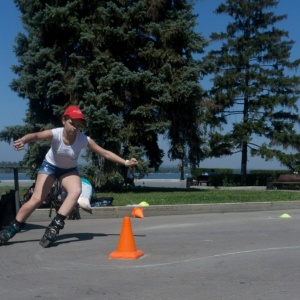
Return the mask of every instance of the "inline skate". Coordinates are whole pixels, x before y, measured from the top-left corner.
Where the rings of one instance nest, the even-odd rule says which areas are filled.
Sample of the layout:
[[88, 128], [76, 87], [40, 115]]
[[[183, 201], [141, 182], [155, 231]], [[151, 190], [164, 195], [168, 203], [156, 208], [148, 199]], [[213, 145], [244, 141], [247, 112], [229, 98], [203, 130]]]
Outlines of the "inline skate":
[[59, 219], [55, 217], [51, 222], [46, 229], [44, 234], [39, 243], [43, 248], [46, 248], [50, 246], [55, 242], [56, 238], [59, 233], [60, 230], [64, 228], [64, 221]]
[[25, 223], [20, 223], [15, 220], [14, 220], [10, 222], [8, 226], [7, 226], [3, 229], [0, 232], [0, 244], [6, 243], [9, 240], [25, 226]]

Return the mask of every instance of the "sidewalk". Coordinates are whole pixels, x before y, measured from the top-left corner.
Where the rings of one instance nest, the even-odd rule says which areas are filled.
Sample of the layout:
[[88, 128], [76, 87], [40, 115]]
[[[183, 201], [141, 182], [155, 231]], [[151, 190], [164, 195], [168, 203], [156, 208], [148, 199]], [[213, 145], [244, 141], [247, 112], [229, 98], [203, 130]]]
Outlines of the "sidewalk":
[[[0, 180], [0, 186], [9, 186], [14, 187], [14, 180]], [[35, 180], [19, 180], [19, 186], [28, 186], [28, 187], [32, 185], [34, 181]]]
[[[173, 188], [181, 188], [185, 189], [187, 185], [186, 180], [174, 179], [135, 179], [134, 182], [136, 187], [140, 186], [141, 187], [152, 187]], [[264, 186], [259, 186], [237, 187], [219, 187], [211, 186], [202, 185], [198, 186], [191, 186], [191, 188], [200, 189], [225, 189], [227, 190], [232, 189], [236, 189], [263, 190], [267, 188]], [[14, 187], [14, 180], [0, 180], [0, 186], [9, 186]], [[19, 180], [19, 186], [31, 186], [34, 182], [34, 180]]]
[[[186, 188], [187, 185], [186, 180], [172, 179], [135, 179], [134, 181], [136, 188], [137, 186], [144, 187], [153, 187], [172, 188]], [[240, 186], [234, 187], [227, 187], [219, 186], [221, 187], [203, 185], [195, 186], [194, 185], [189, 188], [198, 189], [210, 189], [231, 190], [265, 190], [267, 186], [250, 186], [244, 187]]]

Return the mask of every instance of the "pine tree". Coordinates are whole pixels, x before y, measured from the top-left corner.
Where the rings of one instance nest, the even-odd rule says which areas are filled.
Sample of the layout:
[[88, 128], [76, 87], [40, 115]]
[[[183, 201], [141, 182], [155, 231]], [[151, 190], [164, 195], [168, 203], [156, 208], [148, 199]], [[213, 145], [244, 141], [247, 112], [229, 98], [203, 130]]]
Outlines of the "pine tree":
[[[275, 23], [283, 20], [288, 16], [284, 15], [276, 16], [271, 9], [277, 6], [278, 1], [270, 0], [227, 0], [216, 9], [216, 14], [227, 14], [234, 20], [227, 25], [225, 32], [211, 34], [212, 41], [222, 42], [220, 49], [211, 51], [205, 58], [210, 68], [210, 72], [214, 74], [213, 85], [210, 96], [213, 102], [211, 114], [211, 121], [215, 124], [228, 122], [228, 117], [234, 116], [235, 120], [232, 124], [232, 128], [225, 134], [213, 133], [210, 141], [213, 155], [230, 155], [236, 152], [241, 152], [241, 172], [245, 183], [246, 178], [248, 157], [248, 150], [253, 155], [259, 155], [268, 160], [276, 157], [284, 165], [290, 165], [290, 161], [295, 159], [294, 154], [288, 154], [287, 149], [298, 149], [300, 138], [295, 129], [295, 125], [299, 123], [297, 103], [300, 93], [299, 88], [300, 78], [291, 72], [299, 65], [300, 59], [290, 62], [290, 52], [294, 42], [288, 39], [288, 32], [275, 27]], [[262, 138], [263, 142], [258, 141]]]
[[[199, 109], [195, 109], [200, 102], [201, 92], [198, 81], [201, 67], [190, 55], [203, 51], [204, 43], [199, 35], [194, 33], [195, 18], [192, 14], [192, 6], [185, 1], [146, 0], [130, 1], [123, 0], [104, 1], [92, 0], [88, 1], [80, 0], [64, 1], [14, 0], [22, 14], [22, 19], [26, 33], [18, 34], [15, 52], [19, 63], [12, 68], [18, 76], [11, 84], [11, 88], [29, 102], [24, 126], [9, 128], [0, 133], [0, 138], [7, 141], [25, 133], [60, 126], [60, 117], [65, 107], [71, 104], [79, 105], [88, 118], [85, 131], [101, 145], [125, 157], [138, 155], [149, 159], [149, 166], [157, 169], [162, 162], [163, 153], [158, 144], [158, 135], [166, 133], [175, 126], [182, 137], [178, 144], [176, 135], [170, 134], [171, 144], [179, 149], [183, 144], [192, 145], [189, 155], [191, 162], [197, 162], [202, 141], [198, 138]], [[49, 145], [38, 143], [30, 146], [23, 162], [39, 165]], [[92, 159], [96, 166], [97, 158], [89, 152], [86, 159]], [[173, 117], [184, 109], [188, 110], [188, 114], [180, 114], [177, 118]], [[189, 127], [188, 136], [184, 131], [184, 123]], [[180, 157], [172, 154], [173, 159]]]
[[[156, 23], [151, 25], [151, 36], [156, 37], [153, 47], [147, 49], [149, 65], [151, 69], [155, 72], [160, 80], [160, 83], [164, 83], [164, 93], [160, 101], [162, 104], [161, 108], [166, 120], [168, 120], [170, 125], [166, 133], [166, 137], [170, 143], [170, 148], [167, 154], [171, 160], [180, 159], [182, 168], [188, 164], [195, 166], [204, 158], [204, 134], [200, 125], [205, 122], [204, 117], [204, 104], [202, 100], [204, 92], [199, 84], [200, 75], [203, 71], [203, 62], [194, 58], [195, 54], [203, 53], [207, 43], [200, 34], [194, 32], [197, 16], [193, 14], [193, 5], [187, 1], [152, 1], [152, 17]], [[157, 66], [153, 66], [153, 62], [157, 62], [158, 57], [162, 63]]]

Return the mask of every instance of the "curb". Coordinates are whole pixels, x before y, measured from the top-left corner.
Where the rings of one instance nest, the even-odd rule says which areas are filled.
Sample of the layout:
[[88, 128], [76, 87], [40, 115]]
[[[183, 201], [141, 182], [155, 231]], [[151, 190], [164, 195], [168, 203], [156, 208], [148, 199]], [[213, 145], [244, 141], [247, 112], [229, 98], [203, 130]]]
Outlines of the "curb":
[[[296, 209], [300, 209], [300, 201], [282, 201], [280, 202], [259, 202], [237, 203], [200, 204], [176, 205], [167, 205], [149, 206], [143, 207], [144, 216], [156, 216], [179, 215], [214, 213], [227, 213], [244, 212], [267, 211], [285, 210]], [[82, 219], [94, 219], [117, 218], [122, 218], [126, 216], [131, 216], [133, 206], [109, 206], [105, 207], [98, 207], [93, 209], [91, 214], [88, 212], [80, 209], [80, 215]], [[30, 222], [36, 222], [49, 221], [49, 209], [36, 209], [27, 221]], [[53, 217], [55, 211], [52, 214]]]

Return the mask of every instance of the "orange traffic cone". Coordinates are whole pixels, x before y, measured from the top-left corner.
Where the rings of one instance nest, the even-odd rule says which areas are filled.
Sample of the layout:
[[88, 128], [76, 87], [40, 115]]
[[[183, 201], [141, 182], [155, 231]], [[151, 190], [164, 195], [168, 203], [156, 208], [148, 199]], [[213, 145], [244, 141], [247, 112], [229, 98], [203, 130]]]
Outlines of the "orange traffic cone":
[[122, 259], [136, 259], [144, 255], [144, 252], [141, 250], [137, 250], [136, 247], [133, 235], [131, 224], [130, 217], [124, 217], [123, 222], [122, 228], [118, 244], [117, 250], [109, 254], [109, 258]]
[[144, 218], [143, 211], [143, 209], [139, 207], [135, 207], [132, 211], [132, 216], [135, 218]]

